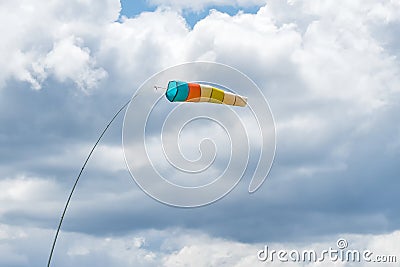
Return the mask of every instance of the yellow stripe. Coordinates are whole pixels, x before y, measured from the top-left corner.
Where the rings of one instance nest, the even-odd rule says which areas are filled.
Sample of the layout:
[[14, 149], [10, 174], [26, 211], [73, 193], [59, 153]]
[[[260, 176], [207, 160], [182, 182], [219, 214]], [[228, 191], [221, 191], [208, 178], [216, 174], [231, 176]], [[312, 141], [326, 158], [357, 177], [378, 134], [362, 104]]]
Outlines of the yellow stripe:
[[221, 104], [223, 102], [224, 96], [224, 91], [220, 89], [216, 88], [214, 88], [213, 86], [212, 91], [211, 97], [209, 102], [213, 103], [217, 103]]

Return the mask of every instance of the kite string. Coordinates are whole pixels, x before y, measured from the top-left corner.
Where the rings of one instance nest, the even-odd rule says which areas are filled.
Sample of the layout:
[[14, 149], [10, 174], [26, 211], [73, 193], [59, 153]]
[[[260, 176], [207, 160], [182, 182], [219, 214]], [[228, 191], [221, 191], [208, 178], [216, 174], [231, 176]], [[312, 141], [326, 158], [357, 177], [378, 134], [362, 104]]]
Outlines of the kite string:
[[158, 91], [158, 89], [162, 89], [164, 91], [168, 90], [167, 89], [167, 88], [159, 86], [154, 86], [155, 91]]
[[57, 230], [54, 239], [50, 253], [48, 260], [47, 267], [50, 267], [51, 260], [52, 258], [56, 243], [63, 221], [65, 215], [69, 205], [71, 199], [75, 189], [82, 174], [92, 154], [103, 136], [109, 127], [116, 118], [126, 107], [137, 95], [135, 95], [135, 96], [123, 105], [117, 112], [109, 122], [101, 134], [92, 148], [85, 161], [76, 179], [68, 198], [61, 216]]

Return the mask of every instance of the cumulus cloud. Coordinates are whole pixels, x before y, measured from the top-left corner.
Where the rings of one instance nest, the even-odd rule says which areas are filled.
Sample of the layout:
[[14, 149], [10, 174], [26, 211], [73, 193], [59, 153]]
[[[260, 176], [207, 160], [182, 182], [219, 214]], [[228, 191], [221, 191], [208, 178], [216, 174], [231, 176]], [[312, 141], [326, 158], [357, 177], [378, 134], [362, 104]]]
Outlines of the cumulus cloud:
[[[2, 3], [2, 8], [0, 12], [2, 37], [1, 50], [1, 56], [3, 60], [1, 64], [0, 84], [3, 88], [7, 80], [14, 79], [29, 83], [33, 89], [40, 89], [43, 83], [54, 70], [55, 77], [62, 82], [67, 78], [71, 79], [82, 89], [90, 89], [96, 86], [98, 81], [105, 77], [105, 70], [96, 67], [96, 63], [87, 46], [78, 43], [83, 40], [80, 36], [85, 36], [85, 42], [91, 42], [87, 38], [107, 23], [114, 21], [118, 18], [120, 7], [119, 1], [109, 0], [92, 2], [88, 1], [72, 1], [67, 5], [58, 1], [50, 3], [46, 1], [40, 1], [33, 3], [21, 0], [10, 3]], [[89, 10], [97, 12], [89, 12]]]
[[[7, 218], [25, 221], [26, 218], [39, 218], [46, 219], [52, 216], [53, 213], [58, 211], [60, 197], [63, 191], [59, 187], [59, 186], [54, 180], [48, 179], [43, 179], [32, 177], [21, 176], [14, 178], [9, 178], [0, 180], [0, 184], [2, 191], [0, 198], [1, 205], [0, 208], [0, 218], [3, 220], [7, 220]], [[33, 206], [32, 203], [36, 203]]]
[[70, 79], [76, 83], [78, 87], [84, 90], [91, 89], [97, 85], [99, 81], [107, 75], [103, 68], [96, 68], [94, 59], [90, 55], [90, 51], [87, 47], [81, 48], [76, 43], [82, 40], [76, 40], [72, 37], [69, 37], [54, 44], [53, 48], [46, 56], [45, 61], [44, 59], [45, 68], [50, 70], [60, 82], [64, 82], [66, 79]]
[[[176, 228], [164, 230], [149, 230], [132, 233], [122, 236], [94, 236], [76, 233], [63, 232], [55, 250], [53, 265], [59, 266], [67, 266], [83, 264], [101, 266], [162, 266], [166, 267], [173, 266], [233, 266], [238, 267], [271, 265], [276, 266], [315, 266], [314, 262], [280, 262], [277, 257], [271, 262], [271, 254], [266, 262], [259, 261], [257, 253], [268, 245], [270, 250], [284, 250], [288, 252], [295, 250], [301, 252], [307, 250], [313, 250], [318, 254], [330, 248], [337, 249], [337, 240], [345, 238], [348, 245], [347, 250], [372, 251], [372, 258], [381, 255], [399, 255], [400, 251], [395, 245], [399, 242], [399, 231], [380, 235], [353, 235], [345, 234], [325, 237], [323, 240], [310, 243], [258, 243], [248, 244], [230, 240], [212, 237], [201, 232]], [[0, 261], [1, 265], [26, 266], [39, 266], [45, 262], [50, 245], [44, 241], [52, 235], [52, 231], [32, 227], [18, 228], [10, 225], [0, 224]], [[374, 266], [373, 263], [362, 262], [331, 262], [327, 259], [321, 265], [354, 266]]]
[[[371, 261], [378, 255], [397, 256], [400, 251], [392, 245], [399, 240], [399, 232], [393, 232], [393, 233], [381, 235], [351, 235], [347, 234], [343, 235], [325, 237], [323, 241], [304, 244], [305, 243], [264, 243], [248, 244], [210, 237], [205, 235], [200, 235], [196, 237], [183, 235], [177, 237], [177, 241], [173, 241], [176, 246], [174, 252], [164, 256], [162, 266], [233, 266], [237, 267], [254, 266], [265, 266], [266, 264], [276, 266], [314, 266], [319, 265], [324, 266], [328, 265], [341, 266], [368, 266], [374, 263], [361, 261], [355, 263], [351, 261], [347, 262], [331, 262], [327, 257], [325, 262], [318, 263], [310, 262], [297, 262], [293, 261], [288, 258], [287, 262], [279, 260], [276, 255], [274, 259], [271, 258], [271, 253], [265, 262], [258, 259], [258, 252], [268, 246], [269, 250], [283, 250], [289, 253], [294, 250], [301, 252], [305, 251], [314, 250], [319, 257], [323, 250], [335, 249], [339, 251], [337, 241], [343, 238], [347, 243], [347, 248], [343, 251], [350, 250], [357, 250], [361, 253], [365, 250], [372, 252]], [[167, 237], [164, 246], [172, 242]], [[383, 240], [387, 241], [384, 245]]]
[[116, 84], [123, 84], [123, 87], [129, 89], [131, 94], [133, 89], [132, 84], [138, 86], [151, 75], [169, 66], [176, 64], [185, 60], [184, 52], [185, 50], [185, 44], [184, 40], [189, 31], [185, 21], [177, 12], [169, 10], [162, 11], [159, 9], [154, 12], [144, 12], [135, 18], [123, 18], [121, 23], [113, 23], [108, 25], [104, 30], [104, 38], [100, 39], [99, 57], [102, 62], [107, 63], [110, 69], [115, 70]]
[[[104, 265], [175, 266], [196, 263], [200, 266], [251, 266], [258, 263], [254, 254], [264, 245], [244, 243], [203, 235], [194, 240], [177, 232], [154, 234], [163, 247], [159, 250], [149, 247], [152, 241], [144, 234], [132, 235], [126, 233], [135, 229], [181, 227], [199, 229], [214, 235], [249, 241], [272, 240], [303, 240], [305, 244], [292, 246], [301, 248], [310, 246], [310, 238], [346, 232], [379, 232], [399, 229], [398, 206], [398, 150], [400, 142], [397, 121], [400, 82], [398, 25], [400, 17], [398, 3], [393, 1], [355, 1], [339, 4], [330, 0], [319, 2], [287, 1], [250, 2], [262, 6], [256, 14], [239, 13], [233, 16], [214, 10], [190, 30], [180, 10], [190, 8], [181, 1], [168, 1], [169, 8], [159, 8], [153, 12], [144, 12], [133, 18], [122, 18], [118, 21], [120, 4], [117, 0], [53, 2], [21, 0], [1, 3], [0, 13], [2, 40], [0, 44], [0, 88], [0, 119], [2, 126], [0, 133], [2, 157], [0, 186], [5, 193], [0, 195], [0, 215], [3, 222], [0, 232], [2, 265], [42, 265], [53, 232], [45, 229], [25, 229], [17, 225], [34, 223], [44, 228], [48, 227], [50, 218], [55, 225], [71, 181], [90, 148], [90, 142], [94, 141], [115, 107], [125, 101], [148, 76], [168, 66], [191, 60], [210, 60], [232, 65], [245, 73], [257, 83], [266, 95], [276, 119], [278, 134], [277, 158], [270, 177], [258, 193], [250, 197], [241, 188], [216, 204], [197, 210], [176, 210], [153, 201], [135, 187], [124, 167], [120, 143], [120, 130], [111, 129], [110, 135], [95, 153], [82, 182], [66, 229], [95, 234], [100, 236], [66, 233], [65, 245], [61, 246], [58, 266], [79, 265], [83, 261], [98, 264], [94, 259], [104, 259]], [[388, 235], [366, 236], [347, 235], [352, 245], [395, 253], [388, 245], [398, 242], [398, 231]], [[43, 90], [32, 93], [29, 88], [70, 88], [71, 84], [86, 91], [99, 87], [95, 94], [85, 98], [59, 90]], [[213, 1], [190, 3], [194, 10], [220, 4]], [[247, 6], [243, 1], [234, 1], [235, 6]], [[264, 225], [265, 231], [261, 231], [254, 225]], [[277, 247], [293, 247], [277, 242]], [[126, 236], [114, 237], [113, 232]], [[103, 236], [109, 233], [113, 236], [107, 239]], [[331, 245], [333, 239], [321, 245]]]
[[184, 9], [188, 10], [197, 11], [203, 10], [210, 6], [228, 6], [239, 7], [239, 8], [243, 7], [262, 6], [267, 2], [264, 0], [244, 0], [226, 1], [228, 0], [220, 1], [215, 0], [197, 1], [193, 1], [189, 2], [182, 0], [170, 0], [166, 1], [156, 0], [150, 0], [149, 3], [153, 5], [168, 7], [180, 10]]
[[[307, 176], [345, 170], [351, 152], [349, 144], [353, 138], [368, 135], [374, 123], [370, 114], [380, 114], [388, 117], [392, 111], [388, 111], [393, 105], [400, 84], [398, 59], [376, 35], [376, 31], [390, 31], [386, 25], [395, 21], [391, 9], [396, 8], [392, 2], [386, 2], [381, 6], [379, 15], [369, 15], [379, 7], [373, 1], [365, 3], [358, 2], [348, 6], [338, 7], [341, 12], [333, 12], [335, 3], [328, 1], [323, 4], [307, 4], [300, 1], [283, 2], [271, 1], [255, 14], [240, 13], [234, 16], [217, 11], [212, 11], [209, 16], [197, 23], [191, 31], [186, 28], [179, 14], [169, 10], [160, 10], [131, 19], [126, 19], [122, 25], [112, 25], [122, 33], [113, 39], [115, 43], [131, 37], [152, 36], [141, 41], [148, 44], [137, 48], [136, 52], [116, 45], [112, 50], [128, 56], [122, 59], [120, 66], [128, 66], [127, 70], [132, 73], [137, 73], [133, 60], [144, 55], [153, 55], [147, 60], [143, 60], [145, 65], [157, 62], [158, 66], [167, 66], [173, 62], [196, 60], [210, 60], [229, 64], [246, 71], [264, 91], [269, 99], [276, 118], [278, 130], [278, 153], [285, 155], [282, 162], [292, 163], [294, 158], [296, 162], [295, 170]], [[149, 26], [144, 30], [134, 25], [141, 25], [141, 20]], [[106, 55], [112, 48], [105, 46], [103, 51]], [[151, 20], [161, 21], [162, 24], [150, 23]], [[126, 30], [128, 26], [135, 29], [130, 32]]]

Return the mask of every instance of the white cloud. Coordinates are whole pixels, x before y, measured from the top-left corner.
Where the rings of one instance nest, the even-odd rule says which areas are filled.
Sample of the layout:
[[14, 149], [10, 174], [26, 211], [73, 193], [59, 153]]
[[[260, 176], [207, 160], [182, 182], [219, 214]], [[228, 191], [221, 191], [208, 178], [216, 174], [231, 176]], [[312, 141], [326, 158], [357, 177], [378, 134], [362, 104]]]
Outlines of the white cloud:
[[103, 68], [95, 68], [96, 62], [90, 55], [90, 50], [86, 47], [81, 48], [78, 43], [83, 41], [82, 40], [69, 37], [55, 43], [53, 48], [47, 55], [44, 61], [45, 69], [49, 69], [50, 72], [54, 72], [55, 76], [60, 82], [64, 82], [66, 79], [70, 79], [76, 83], [78, 87], [84, 90], [94, 88], [101, 79], [105, 78], [106, 74]]
[[[265, 265], [278, 266], [375, 266], [374, 263], [361, 261], [360, 263], [346, 262], [331, 262], [327, 257], [325, 262], [318, 263], [310, 262], [281, 262], [276, 255], [272, 263], [271, 261], [271, 253], [265, 263], [258, 260], [257, 255], [258, 251], [264, 249], [266, 244], [270, 250], [284, 250], [288, 252], [295, 250], [301, 252], [307, 250], [315, 250], [318, 256], [322, 251], [330, 248], [339, 250], [337, 244], [337, 240], [344, 238], [347, 242], [348, 246], [347, 250], [358, 250], [362, 253], [365, 249], [373, 252], [371, 259], [379, 255], [394, 255], [398, 258], [400, 251], [394, 244], [399, 241], [400, 235], [398, 231], [393, 233], [381, 235], [353, 235], [345, 234], [334, 236], [325, 237], [323, 242], [303, 243], [281, 243], [249, 244], [225, 240], [197, 234], [196, 233], [191, 236], [177, 236], [178, 250], [164, 256], [163, 266], [233, 266], [237, 267], [254, 266], [265, 266]], [[171, 241], [166, 239], [165, 244]]]
[[[121, 90], [130, 95], [139, 84], [156, 71], [168, 66], [191, 60], [212, 60], [232, 65], [253, 78], [264, 91], [271, 105], [278, 126], [278, 153], [281, 157], [277, 164], [283, 166], [283, 177], [290, 175], [295, 179], [305, 176], [320, 180], [319, 174], [333, 173], [346, 170], [349, 159], [364, 156], [352, 151], [360, 139], [367, 138], [368, 147], [380, 146], [387, 147], [395, 158], [400, 143], [397, 136], [384, 138], [372, 131], [382, 126], [389, 127], [398, 119], [391, 108], [398, 107], [400, 82], [399, 51], [390, 46], [398, 43], [392, 26], [399, 22], [399, 3], [395, 1], [354, 1], [338, 5], [336, 1], [309, 2], [305, 1], [270, 1], [255, 14], [238, 13], [235, 17], [214, 10], [190, 30], [179, 12], [160, 8], [153, 12], [145, 12], [134, 18], [123, 18], [121, 22], [116, 22], [120, 6], [118, 1], [21, 1], [1, 2], [0, 17], [0, 30], [2, 37], [0, 44], [0, 87], [5, 88], [11, 80], [26, 82], [34, 89], [39, 89], [49, 80], [54, 79], [63, 87], [71, 81], [84, 90], [89, 90], [106, 81], [113, 85], [112, 93], [121, 98]], [[174, 243], [177, 234], [157, 233], [160, 239], [165, 237], [162, 252], [152, 248], [147, 238], [137, 235], [111, 239], [73, 234], [62, 249], [58, 250], [60, 262], [67, 258], [66, 266], [86, 260], [96, 265], [96, 258], [105, 259], [104, 266], [119, 265], [152, 266], [163, 263], [165, 266], [191, 264], [196, 261], [197, 266], [251, 266], [258, 263], [254, 256], [261, 244], [245, 244], [206, 236], [184, 237]], [[29, 215], [48, 217], [58, 216], [59, 209], [65, 201], [65, 190], [54, 180], [16, 176], [0, 181], [4, 194], [0, 194], [0, 214]], [[25, 233], [22, 228], [2, 225], [0, 229], [0, 265], [41, 265], [46, 254], [40, 260], [33, 256], [46, 250], [53, 231], [28, 228]], [[66, 148], [54, 155], [40, 154], [26, 162], [25, 167], [78, 168], [91, 147], [62, 143]], [[130, 200], [136, 191], [126, 191], [122, 193], [88, 194], [76, 203], [77, 210], [84, 214], [89, 209], [115, 209], [115, 204]], [[92, 167], [98, 171], [116, 173], [126, 168], [119, 146], [100, 146], [93, 158]], [[398, 231], [389, 235], [365, 236], [348, 235], [352, 244], [399, 255], [399, 251], [394, 249], [399, 240]], [[220, 5], [214, 1], [191, 2], [169, 1], [168, 5], [183, 8], [201, 9], [208, 5]], [[290, 210], [290, 203], [297, 202], [289, 197], [289, 191], [277, 190], [271, 202], [282, 197], [282, 201], [277, 208]], [[377, 226], [385, 226], [390, 220], [386, 212], [379, 216]], [[374, 212], [362, 216], [363, 223], [376, 216]], [[384, 185], [390, 174], [383, 173], [378, 181]], [[104, 179], [96, 185], [109, 188], [112, 184]], [[352, 174], [356, 183], [364, 177], [356, 172]], [[58, 120], [65, 116], [60, 110], [54, 117]], [[324, 217], [324, 211], [310, 209], [310, 213], [315, 212]], [[245, 2], [237, 0], [233, 5], [246, 6]], [[24, 121], [29, 127], [38, 127], [29, 122]], [[281, 183], [280, 177], [275, 177], [275, 183]], [[330, 241], [316, 246], [332, 245]], [[275, 244], [284, 247], [292, 248], [287, 244]], [[251, 1], [253, 5], [263, 1]], [[135, 203], [141, 199], [135, 195]], [[389, 155], [378, 153], [383, 158]]]
[[[14, 24], [13, 28], [2, 27], [5, 41], [1, 43], [4, 59], [0, 80], [3, 84], [13, 77], [18, 80], [29, 82], [33, 88], [39, 89], [50, 76], [56, 78], [60, 83], [72, 81], [84, 90], [96, 87], [100, 81], [108, 78], [117, 93], [120, 87], [132, 93], [132, 87], [139, 84], [150, 75], [164, 67], [191, 60], [213, 60], [235, 66], [257, 81], [268, 97], [277, 122], [278, 132], [278, 152], [287, 156], [296, 150], [307, 162], [298, 162], [296, 168], [308, 174], [327, 169], [313, 164], [315, 157], [325, 159], [325, 163], [335, 159], [335, 169], [343, 170], [349, 151], [348, 145], [352, 139], [369, 133], [376, 123], [370, 115], [385, 112], [386, 107], [392, 105], [400, 87], [398, 59], [386, 49], [385, 44], [374, 34], [378, 31], [388, 31], [387, 24], [398, 20], [395, 15], [396, 3], [387, 1], [381, 3], [356, 1], [338, 6], [333, 0], [320, 3], [270, 1], [255, 14], [240, 13], [234, 16], [215, 11], [199, 22], [190, 31], [180, 13], [171, 10], [159, 8], [154, 12], [145, 12], [134, 18], [123, 18], [121, 22], [115, 22], [120, 6], [119, 1], [74, 1], [68, 4], [59, 2], [38, 2], [33, 5], [22, 0], [15, 4], [3, 3], [2, 18]], [[44, 158], [49, 163], [59, 164], [61, 155], [52, 159]], [[112, 165], [114, 170], [124, 167], [114, 161]], [[65, 161], [75, 162], [72, 151]], [[396, 140], [388, 140], [388, 144], [396, 143]]]
[[267, 2], [264, 0], [237, 0], [233, 1], [223, 0], [197, 0], [188, 2], [184, 0], [150, 0], [149, 3], [153, 5], [168, 7], [175, 9], [182, 10], [201, 11], [208, 7], [213, 6], [231, 6], [241, 8], [257, 6], [262, 6]]
[[[246, 73], [262, 87], [270, 101], [278, 126], [278, 138], [284, 153], [291, 150], [324, 154], [342, 155], [344, 162], [347, 152], [337, 153], [336, 149], [345, 146], [349, 141], [341, 139], [344, 133], [363, 134], [373, 127], [375, 122], [370, 120], [370, 114], [381, 111], [392, 102], [400, 87], [398, 58], [385, 49], [385, 44], [374, 35], [377, 30], [385, 31], [387, 24], [396, 21], [396, 3], [387, 1], [382, 3], [372, 1], [360, 2], [337, 6], [334, 1], [315, 3], [271, 1], [256, 14], [238, 14], [234, 16], [215, 11], [195, 25], [190, 31], [179, 13], [166, 9], [142, 13], [137, 17], [116, 22], [120, 5], [118, 1], [74, 1], [67, 4], [59, 2], [38, 2], [33, 5], [23, 0], [16, 3], [2, 3], [2, 19], [11, 23], [1, 23], [5, 41], [1, 43], [4, 58], [0, 80], [3, 84], [13, 77], [18, 80], [29, 82], [33, 88], [39, 89], [45, 80], [52, 76], [60, 82], [73, 81], [84, 90], [96, 87], [109, 71], [112, 75], [108, 77], [117, 90], [122, 83], [124, 89], [132, 90], [132, 84], [138, 84], [156, 71], [168, 66], [185, 61], [198, 60], [213, 60], [233, 65]], [[328, 152], [319, 148], [328, 146]], [[313, 133], [314, 139], [306, 138]], [[6, 25], [16, 25], [7, 29]]]
[[[96, 67], [96, 61], [85, 44], [77, 44], [77, 40], [82, 40], [83, 35], [86, 42], [90, 42], [90, 36], [97, 35], [99, 30], [106, 24], [114, 21], [118, 18], [120, 7], [119, 1], [115, 0], [93, 1], [69, 1], [67, 5], [61, 1], [50, 2], [46, 1], [36, 1], [33, 5], [30, 1], [20, 0], [7, 3], [1, 3], [0, 20], [0, 31], [2, 35], [2, 41], [0, 45], [0, 57], [3, 59], [1, 63], [0, 86], [3, 87], [8, 80], [13, 79], [29, 83], [33, 89], [40, 89], [44, 81], [51, 74], [51, 70], [55, 71], [56, 76], [62, 83], [65, 78], [69, 78], [81, 88], [86, 90], [95, 87], [100, 79], [104, 78], [105, 71], [100, 68]], [[75, 67], [72, 73], [72, 66]], [[47, 55], [51, 58], [46, 59]]]
[[114, 69], [117, 84], [121, 82], [133, 93], [133, 84], [137, 86], [156, 72], [185, 60], [184, 54], [185, 46], [184, 40], [189, 31], [186, 24], [185, 20], [174, 11], [165, 11], [157, 10], [154, 12], [144, 12], [137, 17], [132, 19], [124, 18], [122, 23], [113, 23], [104, 28], [104, 35], [100, 42], [99, 56], [100, 60], [109, 64], [109, 68]]
[[163, 266], [169, 267], [176, 266], [197, 266], [201, 267], [222, 266], [257, 266], [259, 263], [256, 256], [254, 256], [258, 250], [256, 245], [229, 241], [200, 235], [195, 237], [196, 233], [191, 238], [187, 238], [179, 245], [178, 250], [164, 257], [163, 262]]
[[60, 202], [63, 193], [60, 189], [58, 184], [53, 180], [46, 180], [32, 177], [20, 176], [19, 177], [0, 180], [0, 186], [2, 189], [2, 193], [0, 196], [0, 218], [5, 216], [10, 213], [14, 214], [18, 214], [21, 216], [33, 216], [45, 218], [51, 217], [58, 210]]
[[[371, 257], [382, 255], [397, 255], [397, 261], [400, 251], [397, 245], [400, 240], [400, 232], [395, 232], [379, 235], [354, 235], [346, 234], [324, 237], [320, 242], [294, 243], [245, 243], [212, 237], [201, 232], [178, 229], [167, 229], [162, 231], [148, 230], [129, 234], [121, 237], [115, 236], [96, 237], [89, 235], [67, 232], [62, 232], [57, 244], [52, 263], [57, 266], [67, 266], [83, 264], [101, 266], [162, 266], [166, 267], [175, 266], [205, 266], [209, 267], [218, 266], [230, 266], [241, 267], [270, 265], [275, 266], [375, 266], [374, 263], [331, 262], [327, 259], [323, 263], [303, 262], [280, 262], [275, 256], [274, 261], [270, 262], [271, 257], [265, 262], [260, 262], [257, 257], [257, 253], [267, 245], [270, 250], [284, 250], [288, 252], [295, 250], [301, 252], [305, 250], [315, 250], [318, 254], [327, 248], [338, 249], [336, 241], [340, 238], [346, 239], [348, 245], [347, 250], [369, 250], [373, 253]], [[41, 262], [45, 261], [49, 251], [51, 238], [54, 233], [52, 230], [47, 230], [31, 227], [22, 228], [8, 225], [0, 224], [0, 264], [23, 266], [39, 266]], [[140, 239], [140, 246], [136, 245]]]

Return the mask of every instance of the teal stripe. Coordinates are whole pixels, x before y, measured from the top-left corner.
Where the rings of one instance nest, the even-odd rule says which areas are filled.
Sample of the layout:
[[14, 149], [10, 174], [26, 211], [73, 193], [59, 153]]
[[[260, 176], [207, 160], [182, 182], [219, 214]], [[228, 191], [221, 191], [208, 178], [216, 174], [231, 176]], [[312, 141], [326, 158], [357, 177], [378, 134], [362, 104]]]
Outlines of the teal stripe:
[[167, 99], [171, 102], [179, 102], [186, 101], [187, 98], [189, 93], [189, 88], [188, 83], [179, 81], [170, 81], [167, 88], [166, 95]]
[[175, 100], [174, 99], [177, 94], [177, 82], [175, 81], [171, 81], [168, 83], [167, 92], [166, 90], [166, 95], [167, 99], [171, 102]]
[[176, 81], [177, 85], [177, 93], [173, 101], [175, 102], [179, 102], [186, 101], [187, 98], [189, 93], [189, 88], [188, 83], [179, 81]]

